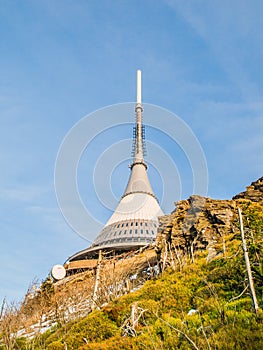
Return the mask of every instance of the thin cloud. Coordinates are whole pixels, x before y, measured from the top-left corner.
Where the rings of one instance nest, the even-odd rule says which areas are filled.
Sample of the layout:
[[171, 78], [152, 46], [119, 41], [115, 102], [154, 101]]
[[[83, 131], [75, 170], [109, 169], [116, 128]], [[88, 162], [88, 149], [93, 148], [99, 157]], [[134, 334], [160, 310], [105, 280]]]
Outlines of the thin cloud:
[[263, 46], [263, 32], [256, 29], [261, 27], [261, 14], [263, 10], [263, 3], [259, 1], [252, 4], [248, 1], [235, 1], [229, 2], [223, 1], [215, 3], [204, 1], [202, 3], [193, 1], [184, 2], [175, 0], [168, 0], [167, 4], [182, 16], [196, 32], [209, 46], [213, 50], [215, 58], [221, 65], [230, 78], [239, 88], [244, 98], [252, 100], [259, 97], [260, 93], [258, 82], [253, 72], [253, 65], [249, 64], [260, 55], [262, 60]]
[[0, 198], [4, 199], [5, 200], [17, 201], [26, 202], [30, 202], [34, 201], [39, 198], [43, 197], [43, 195], [47, 195], [50, 190], [48, 187], [38, 186], [19, 186], [21, 187], [9, 188], [5, 188], [0, 190]]

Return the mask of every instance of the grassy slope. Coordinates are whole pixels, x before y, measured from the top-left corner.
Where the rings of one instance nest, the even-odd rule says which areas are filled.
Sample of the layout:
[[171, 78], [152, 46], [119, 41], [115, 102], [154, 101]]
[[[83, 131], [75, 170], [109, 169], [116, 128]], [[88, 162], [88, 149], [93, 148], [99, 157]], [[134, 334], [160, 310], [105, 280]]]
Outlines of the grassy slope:
[[[26, 345], [22, 338], [18, 343], [21, 349], [65, 349], [65, 343], [68, 349], [215, 349], [263, 349], [263, 315], [261, 311], [256, 316], [253, 311], [247, 287], [247, 281], [242, 249], [238, 229], [236, 233], [228, 237], [226, 248], [226, 256], [220, 255], [209, 263], [201, 253], [197, 257], [194, 263], [187, 263], [181, 271], [168, 269], [159, 277], [147, 282], [141, 289], [117, 299], [101, 309], [93, 312], [83, 319], [52, 330], [48, 332]], [[261, 309], [263, 304], [262, 295], [263, 291], [262, 276], [262, 238], [263, 216], [262, 206], [244, 202], [243, 207], [247, 232], [249, 247], [258, 299]], [[135, 309], [135, 319], [139, 317], [137, 327], [132, 327], [131, 315], [132, 305]], [[199, 310], [194, 315], [187, 315], [190, 309]]]

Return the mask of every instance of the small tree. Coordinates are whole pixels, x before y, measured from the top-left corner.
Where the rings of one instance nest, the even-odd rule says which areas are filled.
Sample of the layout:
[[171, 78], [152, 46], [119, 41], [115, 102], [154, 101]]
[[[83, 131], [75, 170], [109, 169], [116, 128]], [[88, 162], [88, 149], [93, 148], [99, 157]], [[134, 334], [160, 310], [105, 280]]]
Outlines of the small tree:
[[20, 310], [20, 306], [16, 304], [13, 302], [9, 304], [4, 300], [1, 307], [0, 330], [1, 340], [3, 344], [6, 348], [8, 350], [13, 350], [15, 346], [16, 342], [17, 335], [20, 325], [21, 314]]

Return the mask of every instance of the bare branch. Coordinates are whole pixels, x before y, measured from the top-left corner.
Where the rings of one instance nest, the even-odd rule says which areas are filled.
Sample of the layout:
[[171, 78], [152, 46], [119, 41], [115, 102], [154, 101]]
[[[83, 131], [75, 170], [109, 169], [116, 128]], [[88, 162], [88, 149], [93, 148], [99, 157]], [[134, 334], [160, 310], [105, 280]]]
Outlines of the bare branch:
[[239, 298], [244, 294], [247, 289], [248, 289], [249, 285], [247, 285], [243, 291], [237, 296], [230, 299], [227, 303], [231, 303], [230, 302], [235, 300]]

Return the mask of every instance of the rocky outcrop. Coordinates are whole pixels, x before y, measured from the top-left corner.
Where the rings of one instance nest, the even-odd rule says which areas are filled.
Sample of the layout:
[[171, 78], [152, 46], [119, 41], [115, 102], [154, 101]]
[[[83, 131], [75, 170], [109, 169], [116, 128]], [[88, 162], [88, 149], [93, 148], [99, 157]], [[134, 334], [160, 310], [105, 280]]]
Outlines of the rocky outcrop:
[[258, 181], [252, 182], [250, 186], [247, 186], [246, 191], [242, 192], [239, 194], [233, 197], [234, 201], [236, 199], [246, 199], [250, 200], [254, 202], [263, 202], [263, 177], [262, 177], [257, 180]]
[[263, 203], [263, 177], [262, 177], [251, 184], [246, 191], [237, 195], [231, 200], [216, 200], [209, 198], [198, 196], [192, 196], [187, 200], [183, 200], [175, 203], [175, 209], [170, 215], [166, 215], [159, 218], [160, 224], [157, 237], [156, 246], [157, 254], [162, 263], [174, 263], [170, 260], [174, 258], [167, 254], [173, 250], [173, 256], [177, 257], [179, 264], [183, 257], [191, 257], [193, 261], [196, 252], [201, 251], [206, 252], [207, 261], [218, 255], [225, 253], [226, 241], [237, 230], [238, 218], [237, 207], [242, 200], [254, 202]]
[[233, 200], [215, 200], [199, 196], [192, 196], [187, 200], [183, 200], [176, 203], [176, 208], [170, 215], [166, 215], [160, 218], [160, 225], [157, 240], [157, 251], [164, 252], [164, 245], [168, 245], [177, 251], [179, 255], [186, 254], [193, 256], [196, 250], [202, 251], [207, 250], [209, 260], [217, 254], [222, 253], [224, 249], [224, 237], [234, 232], [235, 228], [233, 221], [237, 219], [236, 202]]

